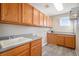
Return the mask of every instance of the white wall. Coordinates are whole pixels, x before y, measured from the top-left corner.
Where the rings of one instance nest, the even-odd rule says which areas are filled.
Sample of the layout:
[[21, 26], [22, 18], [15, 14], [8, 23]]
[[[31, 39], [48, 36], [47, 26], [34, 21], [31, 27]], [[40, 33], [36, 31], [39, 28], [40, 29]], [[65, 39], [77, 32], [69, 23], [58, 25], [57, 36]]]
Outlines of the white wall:
[[67, 14], [63, 14], [52, 16], [51, 17], [53, 21], [52, 22], [53, 31], [58, 32], [72, 32], [73, 34], [73, 22], [71, 20], [71, 26], [68, 27], [64, 26], [66, 27], [62, 26], [64, 27], [60, 26], [60, 17], [69, 16], [69, 14], [65, 13]]
[[79, 57], [79, 18], [77, 21], [76, 33], [76, 52]]
[[0, 24], [0, 36], [7, 36], [12, 35], [25, 34], [36, 33], [38, 35], [42, 36], [43, 40], [42, 39], [43, 43], [42, 41], [43, 45], [47, 43], [46, 40], [46, 34], [49, 29], [50, 28], [44, 28], [40, 27], [42, 28], [38, 27], [34, 27], [26, 26], [17, 25], [5, 24]]

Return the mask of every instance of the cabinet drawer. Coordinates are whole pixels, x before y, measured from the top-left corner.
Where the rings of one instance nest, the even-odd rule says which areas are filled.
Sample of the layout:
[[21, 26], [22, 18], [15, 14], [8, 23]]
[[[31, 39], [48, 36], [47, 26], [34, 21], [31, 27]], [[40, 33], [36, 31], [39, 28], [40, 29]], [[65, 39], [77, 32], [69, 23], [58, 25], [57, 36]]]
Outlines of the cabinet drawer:
[[1, 53], [1, 56], [16, 56], [20, 53], [27, 49], [28, 47], [29, 49], [29, 45], [31, 44], [27, 43], [21, 46], [19, 46], [15, 48], [9, 50]]
[[42, 44], [42, 43], [41, 39], [38, 39], [31, 42], [31, 47], [32, 47], [38, 44]]

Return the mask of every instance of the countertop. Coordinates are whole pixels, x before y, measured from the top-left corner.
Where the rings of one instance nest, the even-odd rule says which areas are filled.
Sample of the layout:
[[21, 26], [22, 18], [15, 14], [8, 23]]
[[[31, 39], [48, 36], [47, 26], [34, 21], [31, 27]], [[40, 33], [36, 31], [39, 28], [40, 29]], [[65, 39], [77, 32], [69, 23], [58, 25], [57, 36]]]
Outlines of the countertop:
[[[40, 39], [42, 37], [34, 37], [30, 36], [32, 37], [25, 37], [23, 38], [28, 38], [32, 40], [27, 41], [27, 40], [18, 44], [11, 46], [5, 48], [1, 48], [0, 46], [0, 52], [3, 52], [16, 47], [24, 44], [30, 42], [34, 40]], [[1, 39], [1, 41], [2, 41], [2, 40]]]
[[69, 32], [49, 32], [47, 33], [58, 34], [69, 35], [77, 35], [75, 33]]

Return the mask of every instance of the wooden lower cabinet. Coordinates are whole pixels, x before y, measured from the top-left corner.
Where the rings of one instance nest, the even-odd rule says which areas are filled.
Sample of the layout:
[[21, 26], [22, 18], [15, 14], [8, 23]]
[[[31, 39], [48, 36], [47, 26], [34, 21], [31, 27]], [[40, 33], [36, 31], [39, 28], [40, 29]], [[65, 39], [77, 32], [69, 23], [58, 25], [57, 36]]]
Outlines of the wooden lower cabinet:
[[41, 56], [42, 54], [42, 43], [41, 39], [37, 39], [39, 40], [32, 41], [31, 44], [31, 56]]
[[47, 40], [48, 44], [51, 44], [56, 45], [57, 43], [56, 44], [55, 34], [49, 33], [47, 35]]
[[28, 48], [26, 51], [19, 54], [18, 56], [29, 56], [30, 55], [29, 50]]
[[64, 45], [64, 36], [62, 35], [55, 35], [55, 37], [57, 45], [65, 46]]
[[75, 40], [75, 35], [69, 35], [63, 34], [59, 34], [47, 33], [47, 43], [50, 44], [58, 45], [66, 47], [73, 48], [75, 49], [75, 43], [76, 45]]
[[71, 35], [67, 36], [65, 38], [65, 46], [71, 48], [75, 48], [75, 36]]
[[41, 56], [41, 45], [39, 44], [31, 48], [31, 56]]
[[42, 54], [42, 43], [41, 39], [36, 39], [38, 40], [33, 40], [32, 42], [26, 43], [22, 45], [11, 49], [3, 52], [0, 52], [0, 56], [41, 56]]
[[[17, 47], [4, 52], [0, 53], [0, 56], [19, 56], [19, 53], [21, 55], [25, 55], [26, 56], [31, 54], [29, 53], [30, 47], [30, 43], [27, 43], [21, 46], [19, 46]], [[27, 53], [28, 51], [28, 55]]]

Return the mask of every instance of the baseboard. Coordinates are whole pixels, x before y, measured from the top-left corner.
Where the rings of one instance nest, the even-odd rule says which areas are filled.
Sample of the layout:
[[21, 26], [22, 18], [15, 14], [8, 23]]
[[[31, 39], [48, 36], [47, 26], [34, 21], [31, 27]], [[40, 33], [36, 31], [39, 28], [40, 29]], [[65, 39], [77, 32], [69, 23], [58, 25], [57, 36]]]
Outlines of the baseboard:
[[78, 52], [75, 50], [77, 56], [79, 56]]

